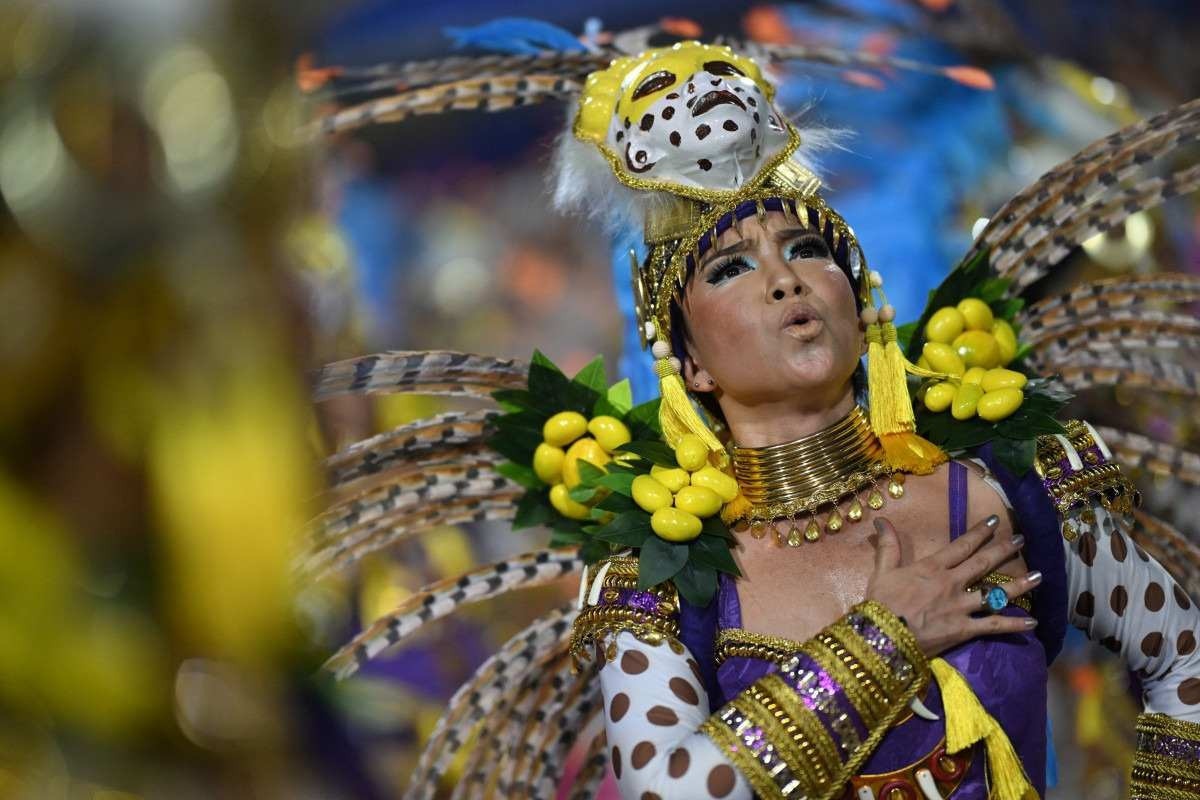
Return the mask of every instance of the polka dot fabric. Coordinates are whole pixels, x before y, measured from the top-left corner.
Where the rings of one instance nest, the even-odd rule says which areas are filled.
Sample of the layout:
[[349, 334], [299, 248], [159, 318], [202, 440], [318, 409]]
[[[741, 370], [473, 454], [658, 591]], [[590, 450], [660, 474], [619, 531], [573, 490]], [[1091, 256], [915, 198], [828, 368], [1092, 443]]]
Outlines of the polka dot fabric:
[[1120, 656], [1142, 679], [1146, 711], [1162, 713], [1183, 720], [1200, 723], [1200, 650], [1195, 646], [1200, 629], [1200, 610], [1164, 567], [1134, 544], [1123, 521], [1098, 504], [1075, 511], [1069, 521], [1080, 534], [1072, 542], [1065, 541], [1071, 621], [1094, 641]]
[[620, 632], [608, 640], [616, 646], [616, 657], [607, 659], [599, 674], [605, 705], [605, 723], [613, 771], [623, 798], [642, 800], [646, 798], [681, 798], [747, 800], [754, 796], [748, 783], [709, 738], [698, 730], [710, 715], [709, 700], [698, 676], [698, 668], [688, 650], [676, 642], [648, 645], [629, 632]]

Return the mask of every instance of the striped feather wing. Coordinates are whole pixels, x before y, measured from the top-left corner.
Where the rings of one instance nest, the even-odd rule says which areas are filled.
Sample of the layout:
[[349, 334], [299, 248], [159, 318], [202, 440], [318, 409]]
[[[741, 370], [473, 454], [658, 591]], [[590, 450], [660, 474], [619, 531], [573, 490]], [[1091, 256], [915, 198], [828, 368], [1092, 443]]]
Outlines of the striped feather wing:
[[333, 363], [319, 370], [314, 383], [314, 400], [318, 402], [343, 394], [373, 394], [398, 392], [466, 396], [490, 399], [491, 392], [501, 389], [523, 388], [526, 384], [528, 365], [518, 360], [450, 351], [392, 351]]

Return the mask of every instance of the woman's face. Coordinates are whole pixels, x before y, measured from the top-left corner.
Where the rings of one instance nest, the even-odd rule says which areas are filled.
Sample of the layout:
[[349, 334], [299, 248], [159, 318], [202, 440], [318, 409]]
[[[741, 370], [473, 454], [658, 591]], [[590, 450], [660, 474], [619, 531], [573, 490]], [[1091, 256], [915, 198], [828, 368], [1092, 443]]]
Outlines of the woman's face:
[[801, 228], [794, 219], [772, 211], [761, 222], [754, 216], [725, 231], [703, 258], [686, 286], [681, 306], [686, 322], [688, 352], [683, 371], [690, 389], [714, 392], [724, 408], [730, 399], [743, 407], [799, 400], [814, 407], [838, 402], [844, 395], [865, 346], [851, 282], [833, 259], [823, 238], [812, 228]]

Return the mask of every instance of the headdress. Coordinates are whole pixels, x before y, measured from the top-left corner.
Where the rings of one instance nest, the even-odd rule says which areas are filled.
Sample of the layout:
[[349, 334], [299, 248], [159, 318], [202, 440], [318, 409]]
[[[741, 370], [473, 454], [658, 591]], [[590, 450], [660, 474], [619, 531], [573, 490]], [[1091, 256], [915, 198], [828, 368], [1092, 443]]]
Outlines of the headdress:
[[[612, 226], [641, 225], [646, 247], [645, 259], [631, 258], [635, 302], [643, 343], [652, 342], [662, 398], [661, 419], [664, 437], [673, 446], [686, 434], [698, 435], [722, 463], [726, 451], [688, 398], [672, 348], [672, 307], [690, 274], [724, 231], [750, 216], [778, 212], [821, 234], [854, 286], [860, 307], [871, 305], [872, 290], [880, 290], [882, 278], [869, 270], [852, 228], [823, 200], [810, 155], [814, 147], [774, 102], [775, 90], [755, 61], [723, 46], [684, 42], [622, 58], [589, 75], [573, 114], [570, 137], [560, 145], [556, 197], [562, 207], [580, 209], [604, 197], [603, 211]], [[892, 311], [886, 305], [877, 312], [868, 311], [869, 381], [872, 428], [883, 444], [889, 466], [926, 473], [946, 457], [938, 448], [916, 435], [905, 370], [930, 375], [905, 361], [897, 343]]]

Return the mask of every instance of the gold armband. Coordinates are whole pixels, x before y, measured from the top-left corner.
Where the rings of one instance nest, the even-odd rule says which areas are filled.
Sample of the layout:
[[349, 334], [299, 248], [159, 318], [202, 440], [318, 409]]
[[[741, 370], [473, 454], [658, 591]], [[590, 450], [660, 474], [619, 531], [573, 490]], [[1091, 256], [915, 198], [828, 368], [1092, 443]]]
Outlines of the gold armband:
[[828, 800], [838, 794], [889, 728], [907, 709], [909, 702], [930, 682], [930, 666], [907, 627], [879, 603], [867, 601], [802, 645], [801, 650], [778, 671], [759, 680], [707, 720], [701, 728], [738, 767], [759, 796], [766, 798], [806, 797], [810, 800]]
[[1141, 714], [1137, 724], [1137, 744], [1131, 776], [1130, 797], [1134, 800], [1200, 800], [1200, 724], [1178, 720], [1162, 714]]

